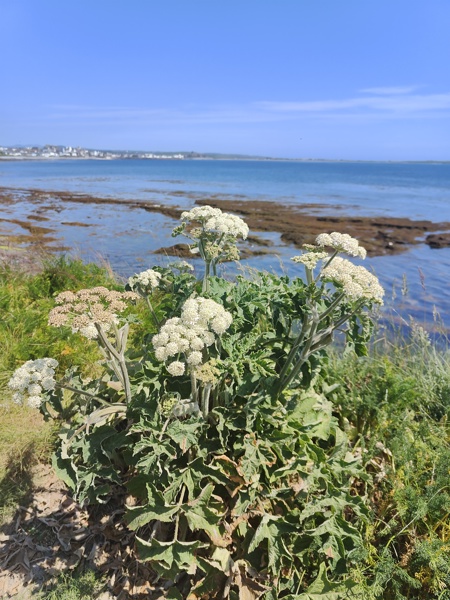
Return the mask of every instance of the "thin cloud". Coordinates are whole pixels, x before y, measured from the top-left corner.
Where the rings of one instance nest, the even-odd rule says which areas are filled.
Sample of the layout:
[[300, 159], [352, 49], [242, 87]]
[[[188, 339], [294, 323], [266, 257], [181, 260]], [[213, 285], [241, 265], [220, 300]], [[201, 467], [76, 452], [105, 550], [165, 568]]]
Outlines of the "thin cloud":
[[[47, 118], [56, 121], [72, 120], [83, 124], [102, 123], [106, 124], [115, 123], [144, 124], [161, 126], [191, 124], [231, 124], [275, 122], [309, 117], [331, 119], [365, 119], [437, 118], [450, 113], [450, 92], [438, 94], [416, 94], [407, 92], [405, 88], [371, 88], [386, 91], [341, 99], [329, 99], [306, 101], [263, 101], [242, 105], [186, 106], [175, 108], [108, 106], [102, 107], [75, 105], [53, 105], [48, 107]], [[387, 94], [387, 89], [396, 90]]]
[[367, 88], [359, 90], [362, 93], [376, 94], [383, 95], [389, 95], [408, 94], [413, 92], [417, 90], [420, 86], [414, 85], [415, 86], [380, 87]]
[[262, 109], [268, 111], [298, 113], [326, 113], [332, 111], [346, 111], [353, 109], [359, 111], [369, 110], [403, 113], [407, 115], [420, 114], [425, 112], [450, 109], [450, 92], [449, 93], [421, 95], [417, 94], [405, 94], [381, 95], [358, 97], [339, 100], [326, 100], [294, 102], [290, 101], [284, 102], [263, 102], [257, 105]]

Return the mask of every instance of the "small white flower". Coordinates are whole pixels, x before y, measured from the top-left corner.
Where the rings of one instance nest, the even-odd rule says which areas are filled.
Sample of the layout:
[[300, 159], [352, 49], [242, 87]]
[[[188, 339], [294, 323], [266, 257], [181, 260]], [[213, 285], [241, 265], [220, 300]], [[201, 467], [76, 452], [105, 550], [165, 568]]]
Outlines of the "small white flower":
[[201, 352], [197, 351], [192, 351], [187, 357], [186, 361], [189, 365], [194, 366], [201, 364], [203, 359], [202, 354]]
[[170, 374], [174, 376], [179, 376], [183, 375], [185, 371], [185, 364], [179, 361], [175, 361], [167, 365], [167, 369]]
[[77, 328], [72, 328], [72, 333], [80, 333], [80, 334], [88, 339], [93, 340], [97, 338], [98, 336], [98, 331], [94, 324], [92, 323], [91, 323], [86, 326], [79, 329]]
[[205, 345], [204, 341], [199, 337], [194, 337], [194, 338], [190, 340], [189, 344], [191, 349], [195, 351], [199, 351], [203, 349]]
[[55, 380], [51, 377], [47, 377], [43, 379], [42, 380], [41, 384], [43, 389], [46, 391], [50, 391], [54, 389], [56, 384]]
[[158, 361], [163, 362], [167, 359], [169, 355], [167, 352], [166, 347], [162, 346], [161, 347], [157, 347], [155, 350], [155, 356]]
[[48, 358], [29, 360], [16, 370], [8, 383], [8, 387], [14, 391], [12, 398], [13, 402], [22, 405], [26, 399], [28, 405], [34, 408], [39, 408], [43, 401], [42, 390], [49, 391], [55, 388], [56, 383], [54, 379], [54, 369], [58, 366], [58, 362], [54, 359]]
[[179, 345], [175, 342], [169, 342], [166, 347], [166, 351], [168, 356], [173, 356], [179, 353]]
[[19, 392], [15, 392], [12, 396], [12, 400], [15, 404], [20, 405], [24, 404], [23, 403], [23, 395]]
[[31, 396], [36, 396], [40, 395], [42, 391], [42, 387], [40, 385], [36, 384], [30, 384], [27, 389], [27, 393]]
[[211, 323], [211, 328], [215, 333], [219, 334], [219, 335], [224, 333], [229, 327], [231, 323], [231, 314], [229, 319], [224, 315], [221, 315], [214, 318]]
[[161, 277], [161, 273], [152, 269], [147, 269], [149, 270], [144, 271], [129, 278], [128, 281], [129, 286], [135, 291], [136, 291], [140, 288], [151, 291], [159, 286]]
[[35, 396], [29, 396], [28, 400], [27, 401], [27, 405], [32, 408], [38, 409], [41, 406], [42, 402], [42, 397], [37, 395]]
[[[203, 231], [210, 233], [222, 234], [236, 238], [246, 239], [248, 235], [249, 229], [246, 223], [238, 216], [222, 212], [221, 209], [208, 206], [203, 206], [199, 207], [195, 207], [189, 211], [184, 211], [181, 215], [182, 222], [197, 222], [202, 224], [203, 228], [197, 228], [190, 231], [191, 237], [196, 238], [200, 237]], [[173, 235], [178, 235], [178, 228], [174, 229]]]

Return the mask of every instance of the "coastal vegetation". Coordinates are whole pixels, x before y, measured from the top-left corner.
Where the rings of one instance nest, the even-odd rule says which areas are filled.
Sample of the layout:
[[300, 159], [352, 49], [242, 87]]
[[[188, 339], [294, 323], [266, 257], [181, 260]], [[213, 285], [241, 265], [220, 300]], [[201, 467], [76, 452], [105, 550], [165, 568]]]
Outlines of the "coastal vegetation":
[[[450, 358], [444, 348], [437, 349], [421, 326], [413, 321], [407, 335], [389, 336], [374, 323], [372, 309], [382, 303], [384, 292], [373, 274], [342, 256], [364, 259], [366, 251], [349, 234], [321, 234], [294, 259], [299, 271], [296, 278], [249, 271], [232, 280], [218, 276], [218, 264], [240, 258], [236, 242], [249, 234], [244, 220], [204, 205], [183, 213], [175, 233], [189, 236], [193, 254], [202, 257], [205, 267], [199, 280], [185, 261], [136, 273], [123, 286], [102, 268], [67, 259], [52, 260], [34, 277], [2, 266], [0, 280], [3, 403], [1, 427], [0, 491], [3, 525], [9, 536], [2, 554], [4, 566], [13, 552], [12, 515], [32, 495], [34, 466], [51, 461], [85, 523], [53, 559], [43, 550], [34, 557], [52, 575], [40, 590], [41, 599], [98, 597], [107, 590], [113, 597], [239, 600], [450, 599], [450, 511], [449, 466]], [[19, 526], [36, 546], [47, 548], [36, 512]], [[60, 513], [45, 516], [48, 528], [57, 533]]]

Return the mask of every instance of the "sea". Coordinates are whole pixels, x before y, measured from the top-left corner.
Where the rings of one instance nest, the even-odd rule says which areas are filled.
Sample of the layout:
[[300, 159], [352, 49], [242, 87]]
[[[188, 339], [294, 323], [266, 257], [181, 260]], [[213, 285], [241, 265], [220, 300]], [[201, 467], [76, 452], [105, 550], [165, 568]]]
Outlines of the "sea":
[[[173, 205], [188, 209], [195, 205], [196, 200], [205, 198], [273, 201], [294, 206], [317, 204], [326, 207], [327, 214], [406, 217], [412, 219], [425, 219], [437, 222], [450, 221], [450, 163], [414, 163], [236, 160], [60, 160], [0, 161], [0, 187], [76, 192], [100, 197], [130, 200], [144, 200], [163, 205]], [[107, 260], [120, 276], [124, 277], [171, 259], [152, 253], [158, 248], [172, 245], [174, 241], [170, 234], [176, 222], [165, 216], [140, 210], [127, 210], [119, 205], [104, 205], [74, 204], [53, 215], [54, 222], [58, 222], [59, 241], [84, 260]], [[422, 242], [402, 254], [367, 258], [364, 265], [377, 274], [386, 291], [385, 311], [405, 325], [412, 318], [427, 328], [450, 326], [450, 248], [432, 249]], [[298, 275], [298, 267], [289, 258], [299, 253], [298, 249], [282, 242], [278, 233], [257, 234], [265, 236], [272, 244], [273, 253], [244, 260], [243, 265], [269, 271]], [[1, 210], [8, 212], [8, 219], [23, 217], [29, 208], [24, 202]], [[84, 223], [90, 227], [69, 227], [61, 223]], [[235, 267], [228, 264], [225, 268], [230, 277], [235, 271]]]

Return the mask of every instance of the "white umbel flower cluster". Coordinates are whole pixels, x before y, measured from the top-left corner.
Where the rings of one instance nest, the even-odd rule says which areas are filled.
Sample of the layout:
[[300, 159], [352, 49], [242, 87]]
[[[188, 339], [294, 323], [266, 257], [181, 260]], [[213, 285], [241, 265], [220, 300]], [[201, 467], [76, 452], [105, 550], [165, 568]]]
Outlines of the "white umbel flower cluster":
[[130, 287], [133, 291], [139, 292], [140, 290], [150, 292], [157, 288], [159, 285], [161, 277], [161, 273], [152, 269], [147, 270], [134, 275], [128, 279], [128, 283]]
[[189, 211], [186, 211], [181, 214], [181, 220], [184, 222], [196, 222], [201, 223], [203, 229], [196, 232], [195, 236], [199, 236], [202, 230], [207, 232], [228, 235], [237, 238], [246, 239], [250, 230], [247, 225], [240, 217], [227, 213], [223, 213], [221, 209], [208, 206], [195, 207]]
[[356, 300], [365, 299], [379, 304], [383, 304], [384, 291], [377, 278], [362, 266], [357, 266], [347, 260], [340, 257], [335, 257], [331, 263], [322, 270], [320, 276], [323, 280], [331, 282], [340, 287], [346, 296], [351, 300]]
[[29, 360], [16, 370], [8, 383], [8, 387], [15, 392], [11, 399], [17, 404], [22, 405], [26, 399], [27, 405], [33, 408], [39, 408], [43, 401], [42, 392], [54, 390], [56, 383], [54, 377], [55, 371], [59, 362], [52, 358], [43, 358], [35, 360]]
[[366, 250], [360, 246], [358, 240], [347, 234], [343, 234], [338, 232], [333, 232], [330, 234], [322, 233], [316, 239], [316, 245], [320, 247], [330, 247], [340, 252], [346, 253], [348, 255], [365, 259], [367, 254]]
[[196, 367], [203, 362], [203, 349], [212, 345], [215, 340], [215, 334], [219, 335], [225, 332], [231, 324], [232, 316], [219, 304], [209, 299], [198, 297], [188, 299], [182, 307], [181, 317], [175, 317], [168, 320], [162, 327], [159, 333], [154, 336], [152, 342], [154, 347], [157, 360], [164, 362], [173, 357], [177, 359], [167, 365], [168, 372], [176, 377], [184, 374], [186, 366]]

